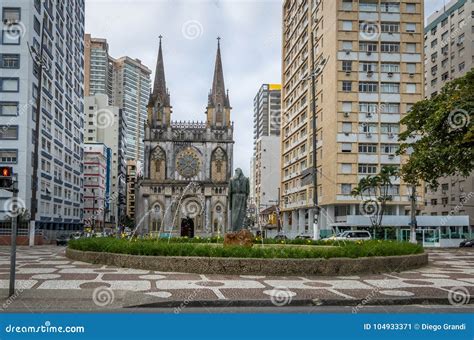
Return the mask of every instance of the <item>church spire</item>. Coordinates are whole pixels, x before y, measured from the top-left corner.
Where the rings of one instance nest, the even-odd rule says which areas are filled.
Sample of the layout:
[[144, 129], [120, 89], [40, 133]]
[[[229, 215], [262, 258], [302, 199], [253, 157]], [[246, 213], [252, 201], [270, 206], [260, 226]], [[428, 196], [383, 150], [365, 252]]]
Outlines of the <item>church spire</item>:
[[224, 80], [223, 70], [221, 57], [220, 42], [221, 38], [219, 36], [217, 39], [218, 41], [216, 58], [215, 63], [214, 75], [211, 93], [209, 97], [209, 106], [217, 107], [219, 104], [223, 107], [229, 108], [229, 104], [228, 95], [226, 95]]
[[169, 95], [167, 91], [165, 76], [164, 67], [162, 47], [162, 37], [160, 34], [159, 39], [159, 46], [158, 57], [156, 66], [154, 83], [152, 96], [153, 102], [157, 100], [164, 106], [170, 106], [170, 99]]

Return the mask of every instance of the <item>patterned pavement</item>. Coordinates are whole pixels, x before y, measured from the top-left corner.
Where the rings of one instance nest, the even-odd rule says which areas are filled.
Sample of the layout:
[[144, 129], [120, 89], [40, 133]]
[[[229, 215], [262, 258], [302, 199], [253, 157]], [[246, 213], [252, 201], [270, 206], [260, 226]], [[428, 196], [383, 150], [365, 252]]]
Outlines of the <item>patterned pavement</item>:
[[[162, 272], [112, 267], [103, 265], [96, 265], [70, 260], [64, 256], [64, 247], [48, 246], [41, 246], [33, 248], [19, 247], [17, 257], [17, 289], [39, 295], [53, 292], [59, 296], [73, 296], [81, 291], [83, 296], [92, 297], [97, 306], [107, 306], [107, 296], [101, 298], [101, 293], [118, 294], [122, 292], [133, 293], [134, 299], [143, 303], [160, 303], [168, 301], [179, 301], [186, 304], [193, 301], [267, 300], [277, 306], [300, 300], [313, 300], [366, 301], [361, 304], [370, 304], [371, 300], [381, 299], [424, 298], [444, 298], [455, 304], [474, 303], [470, 297], [474, 295], [474, 249], [429, 250], [429, 265], [420, 269], [395, 273], [375, 275], [324, 277], [309, 276], [305, 277], [281, 277], [238, 275], [208, 275]], [[9, 279], [9, 247], [0, 247], [0, 290], [7, 290]], [[133, 305], [129, 298], [126, 304]]]

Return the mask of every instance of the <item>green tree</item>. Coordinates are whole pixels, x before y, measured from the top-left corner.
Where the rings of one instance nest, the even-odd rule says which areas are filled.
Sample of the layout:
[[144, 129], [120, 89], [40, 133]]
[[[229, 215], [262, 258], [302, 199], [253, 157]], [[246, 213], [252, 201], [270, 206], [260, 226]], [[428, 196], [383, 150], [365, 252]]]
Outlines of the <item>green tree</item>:
[[393, 185], [392, 180], [399, 177], [399, 169], [393, 166], [383, 166], [378, 175], [370, 175], [361, 179], [356, 187], [351, 192], [352, 196], [356, 197], [360, 197], [362, 201], [359, 208], [361, 214], [369, 217], [373, 228], [376, 229], [381, 226], [383, 217], [385, 213], [388, 202], [393, 200], [392, 191]]
[[401, 176], [407, 183], [416, 184], [421, 180], [434, 188], [438, 186], [438, 178], [453, 175], [468, 176], [474, 169], [474, 126], [473, 122], [474, 102], [474, 69], [464, 76], [450, 82], [443, 87], [439, 94], [416, 103], [409, 112], [400, 122], [407, 128], [404, 132], [400, 133], [399, 139], [401, 143], [399, 153], [410, 155], [409, 161], [403, 166]]

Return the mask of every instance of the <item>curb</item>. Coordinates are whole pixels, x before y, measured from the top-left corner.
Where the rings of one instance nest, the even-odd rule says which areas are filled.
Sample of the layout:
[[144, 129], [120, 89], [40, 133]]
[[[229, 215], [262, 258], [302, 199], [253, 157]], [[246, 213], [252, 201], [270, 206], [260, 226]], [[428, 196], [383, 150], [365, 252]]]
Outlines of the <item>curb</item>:
[[168, 272], [207, 274], [287, 276], [313, 275], [318, 276], [342, 276], [364, 274], [377, 274], [387, 272], [397, 272], [419, 268], [428, 264], [428, 253], [379, 257], [380, 256], [353, 258], [306, 258], [302, 259], [284, 258], [236, 258], [172, 256], [150, 256], [103, 252], [82, 251], [68, 248], [66, 250], [66, 257], [76, 261], [120, 267]]
[[[411, 298], [399, 298], [395, 299], [391, 298], [373, 299], [369, 301], [365, 299], [298, 299], [292, 300], [283, 305], [275, 304], [270, 299], [258, 300], [205, 300], [183, 301], [173, 300], [175, 301], [164, 301], [125, 306], [122, 308], [170, 308], [181, 309], [187, 307], [292, 307], [313, 306], [317, 307], [324, 306], [342, 306], [357, 307], [361, 309], [365, 306], [400, 305], [453, 305], [447, 298], [427, 297], [413, 297]], [[474, 305], [474, 299], [473, 299], [463, 305]], [[457, 305], [462, 307], [462, 304]]]

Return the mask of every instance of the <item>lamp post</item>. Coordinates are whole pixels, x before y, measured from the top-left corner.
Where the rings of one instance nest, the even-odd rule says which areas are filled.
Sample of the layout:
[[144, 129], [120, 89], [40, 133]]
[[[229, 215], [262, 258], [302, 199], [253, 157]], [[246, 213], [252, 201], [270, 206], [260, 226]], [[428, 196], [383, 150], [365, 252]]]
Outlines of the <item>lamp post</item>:
[[29, 245], [34, 246], [35, 225], [37, 209], [38, 170], [39, 164], [39, 148], [41, 113], [42, 82], [43, 70], [48, 69], [48, 67], [44, 59], [44, 42], [45, 18], [43, 18], [39, 50], [38, 52], [34, 46], [28, 46], [31, 57], [34, 64], [38, 70], [38, 82], [36, 102], [35, 119], [34, 141], [33, 164], [32, 181], [31, 210], [30, 222]]
[[314, 66], [316, 62], [314, 52], [314, 34], [312, 31], [311, 36], [311, 60], [312, 72], [306, 79], [311, 78], [312, 108], [312, 144], [313, 150], [312, 165], [313, 169], [312, 173], [313, 177], [312, 179], [313, 189], [313, 208], [314, 212], [313, 231], [313, 236], [315, 239], [319, 239], [318, 225], [319, 223], [318, 218], [320, 210], [318, 203], [317, 159], [317, 111], [316, 88], [316, 78], [321, 74], [328, 62], [328, 58], [319, 58], [318, 66]]
[[95, 209], [95, 190], [96, 189], [92, 188], [93, 200], [92, 218], [92, 224], [93, 222], [92, 229], [94, 233], [95, 231], [96, 220]]

